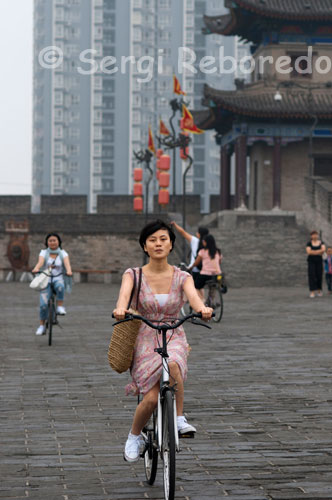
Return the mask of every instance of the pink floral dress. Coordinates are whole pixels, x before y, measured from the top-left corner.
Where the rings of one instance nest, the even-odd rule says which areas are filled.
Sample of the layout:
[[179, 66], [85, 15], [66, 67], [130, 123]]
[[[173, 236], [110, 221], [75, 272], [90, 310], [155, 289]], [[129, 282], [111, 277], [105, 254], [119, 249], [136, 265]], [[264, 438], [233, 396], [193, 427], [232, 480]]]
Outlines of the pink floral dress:
[[[162, 372], [162, 360], [160, 355], [153, 350], [162, 342], [161, 335], [156, 334], [156, 330], [154, 330], [142, 322], [137, 338], [134, 350], [134, 355], [131, 370], [132, 382], [126, 386], [126, 394], [146, 394], [160, 379]], [[169, 318], [179, 318], [180, 310], [185, 301], [183, 287], [186, 280], [190, 275], [174, 266], [174, 271], [171, 286], [166, 304], [164, 306], [160, 306], [145, 277], [143, 271], [138, 303], [138, 313], [151, 320], [166, 320]], [[177, 362], [181, 372], [183, 380], [186, 380], [187, 370], [187, 359], [189, 346], [182, 326], [177, 329], [167, 332], [167, 339], [170, 339], [168, 346], [169, 362]], [[137, 291], [137, 287], [132, 302], [132, 307], [136, 309]], [[136, 276], [136, 282], [138, 285], [139, 268], [135, 268]], [[124, 272], [133, 275], [132, 269], [128, 269]]]

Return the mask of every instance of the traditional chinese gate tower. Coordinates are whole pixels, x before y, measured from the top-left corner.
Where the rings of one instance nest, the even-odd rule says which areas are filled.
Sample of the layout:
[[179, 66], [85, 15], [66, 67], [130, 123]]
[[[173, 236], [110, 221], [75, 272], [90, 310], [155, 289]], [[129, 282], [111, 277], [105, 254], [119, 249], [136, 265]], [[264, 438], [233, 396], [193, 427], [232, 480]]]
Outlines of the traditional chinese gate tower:
[[[235, 91], [224, 91], [205, 86], [203, 104], [210, 109], [196, 113], [195, 119], [199, 128], [216, 129], [221, 147], [221, 174], [220, 209], [240, 208], [258, 210], [269, 210], [275, 208], [286, 210], [301, 210], [305, 195], [304, 178], [315, 175], [332, 177], [332, 0], [226, 0], [225, 5], [230, 9], [228, 14], [215, 17], [204, 17], [206, 34], [215, 33], [226, 36], [236, 35], [250, 42], [255, 65], [250, 84], [238, 85]], [[235, 200], [231, 202], [230, 189], [230, 157], [235, 152], [236, 187]], [[250, 182], [247, 178], [247, 157], [250, 157]]]

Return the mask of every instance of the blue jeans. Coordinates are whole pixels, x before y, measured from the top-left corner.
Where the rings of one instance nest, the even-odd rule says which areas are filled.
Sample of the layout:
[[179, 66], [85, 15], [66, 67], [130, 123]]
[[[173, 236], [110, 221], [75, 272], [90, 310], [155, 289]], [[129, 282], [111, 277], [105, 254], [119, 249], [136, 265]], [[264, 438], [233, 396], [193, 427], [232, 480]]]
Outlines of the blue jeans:
[[[40, 293], [40, 320], [46, 320], [48, 315], [48, 300], [50, 299], [51, 295], [51, 284], [49, 283], [46, 289], [42, 290]], [[53, 281], [53, 287], [56, 293], [57, 300], [63, 301], [64, 297], [64, 284], [62, 280], [56, 280], [58, 281]]]

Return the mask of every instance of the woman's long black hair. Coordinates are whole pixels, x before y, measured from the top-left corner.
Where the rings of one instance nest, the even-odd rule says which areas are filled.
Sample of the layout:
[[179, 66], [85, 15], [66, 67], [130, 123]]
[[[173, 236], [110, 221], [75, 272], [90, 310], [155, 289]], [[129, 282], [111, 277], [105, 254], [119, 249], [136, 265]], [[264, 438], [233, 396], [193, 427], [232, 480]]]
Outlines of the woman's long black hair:
[[199, 241], [199, 243], [196, 255], [197, 256], [199, 251], [203, 248], [203, 243], [202, 245], [203, 238], [209, 234], [209, 230], [207, 227], [201, 226], [199, 228], [198, 226], [198, 231], [197, 231], [200, 236]]
[[203, 239], [206, 243], [206, 247], [205, 247], [208, 251], [209, 255], [211, 259], [215, 259], [214, 258], [217, 252], [220, 254], [221, 253], [219, 249], [217, 248], [216, 243], [214, 237], [210, 234], [207, 235], [203, 237]]

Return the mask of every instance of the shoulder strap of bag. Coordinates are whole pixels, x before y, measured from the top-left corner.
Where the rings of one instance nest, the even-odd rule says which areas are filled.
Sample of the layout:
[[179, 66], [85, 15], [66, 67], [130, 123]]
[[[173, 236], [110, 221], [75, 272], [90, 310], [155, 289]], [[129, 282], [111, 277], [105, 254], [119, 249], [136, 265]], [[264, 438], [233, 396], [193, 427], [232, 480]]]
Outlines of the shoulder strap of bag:
[[139, 273], [138, 288], [136, 300], [136, 310], [138, 310], [138, 303], [141, 286], [142, 278], [142, 269], [140, 266], [139, 271]]

